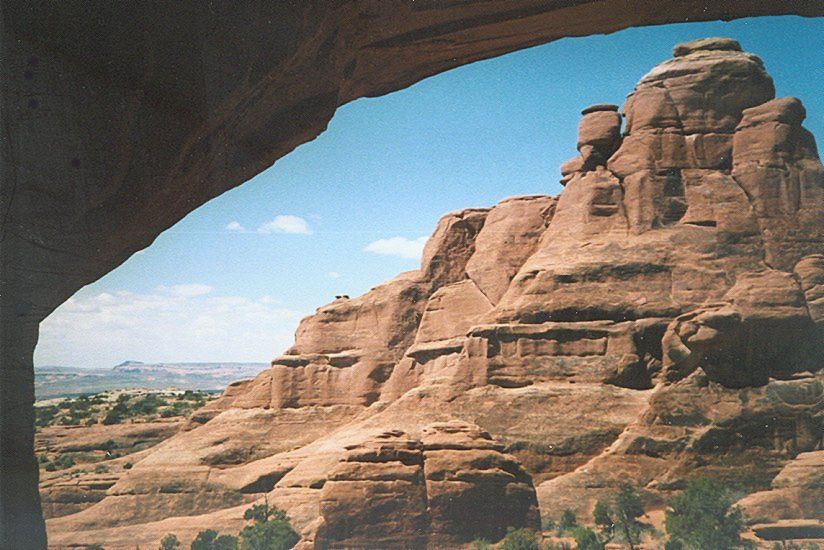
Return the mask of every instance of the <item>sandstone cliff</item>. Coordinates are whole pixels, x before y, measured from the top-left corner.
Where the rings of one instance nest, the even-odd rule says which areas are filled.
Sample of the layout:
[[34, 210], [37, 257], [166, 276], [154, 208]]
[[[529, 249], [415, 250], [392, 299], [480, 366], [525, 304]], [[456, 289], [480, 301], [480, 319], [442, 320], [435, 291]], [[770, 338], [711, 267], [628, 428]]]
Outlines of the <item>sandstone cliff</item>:
[[675, 56], [644, 75], [623, 106], [597, 105], [583, 110], [575, 158], [562, 166], [562, 195], [513, 197], [489, 209], [463, 210], [442, 217], [425, 250], [420, 269], [401, 275], [358, 298], [337, 300], [301, 322], [294, 347], [253, 380], [238, 382], [196, 415], [188, 429], [159, 445], [110, 488], [104, 500], [80, 512], [48, 521], [53, 544], [107, 541], [113, 546], [155, 541], [171, 530], [186, 540], [205, 527], [238, 531], [247, 503], [264, 497], [287, 511], [309, 547], [458, 547], [479, 536], [500, 538], [508, 526], [534, 527], [569, 507], [588, 514], [597, 499], [628, 479], [640, 484], [648, 509], [657, 508], [691, 476], [705, 473], [753, 492], [741, 504], [766, 537], [787, 525], [820, 525], [821, 507], [812, 505], [820, 488], [824, 394], [824, 173], [811, 135], [802, 126], [805, 110], [797, 98], [774, 98], [774, 86], [761, 61], [730, 39], [708, 39], [675, 46]]

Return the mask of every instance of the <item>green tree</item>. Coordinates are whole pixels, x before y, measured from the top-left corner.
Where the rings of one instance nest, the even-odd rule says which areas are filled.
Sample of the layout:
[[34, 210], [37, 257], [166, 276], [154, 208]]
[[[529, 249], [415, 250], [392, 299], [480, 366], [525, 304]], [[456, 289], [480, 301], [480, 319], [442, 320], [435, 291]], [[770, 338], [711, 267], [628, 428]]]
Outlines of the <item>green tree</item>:
[[542, 550], [538, 539], [536, 533], [527, 529], [517, 529], [509, 528], [507, 533], [500, 543], [499, 550]]
[[726, 491], [716, 482], [705, 476], [689, 482], [683, 492], [672, 499], [670, 503], [670, 509], [666, 511], [665, 524], [667, 532], [672, 540], [681, 543], [684, 548], [698, 550], [709, 548], [716, 550], [728, 550], [740, 545], [740, 533], [744, 528], [743, 514], [739, 508], [732, 506], [732, 500]]
[[610, 541], [614, 537], [615, 521], [613, 517], [613, 512], [610, 506], [605, 502], [600, 500], [596, 503], [593, 514], [595, 523], [601, 535], [603, 541]]
[[563, 534], [577, 527], [577, 520], [575, 512], [570, 509], [565, 509], [557, 525], [558, 531], [559, 534]]
[[174, 534], [169, 533], [163, 537], [160, 543], [159, 550], [176, 550], [181, 547], [181, 543]]
[[238, 546], [236, 537], [228, 535], [219, 535], [215, 530], [206, 530], [200, 532], [191, 543], [190, 550], [237, 550]]
[[604, 550], [604, 543], [602, 542], [594, 531], [586, 527], [578, 526], [573, 531], [573, 538], [575, 539], [578, 550]]
[[275, 507], [271, 507], [267, 503], [255, 505], [244, 512], [244, 519], [253, 520], [252, 524], [245, 527], [240, 533], [241, 545], [242, 550], [287, 550], [293, 547], [301, 538], [293, 528], [286, 513], [282, 510]]
[[644, 526], [637, 518], [644, 514], [644, 508], [639, 496], [633, 487], [628, 484], [623, 484], [615, 498], [615, 524], [617, 528], [622, 534], [626, 543], [630, 546], [630, 550], [634, 550], [639, 543]]

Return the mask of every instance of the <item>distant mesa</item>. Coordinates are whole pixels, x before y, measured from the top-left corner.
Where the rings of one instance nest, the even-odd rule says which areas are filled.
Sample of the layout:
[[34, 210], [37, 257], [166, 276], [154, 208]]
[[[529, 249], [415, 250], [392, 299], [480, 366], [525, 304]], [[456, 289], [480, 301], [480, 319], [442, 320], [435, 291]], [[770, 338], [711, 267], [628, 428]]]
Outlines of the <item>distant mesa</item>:
[[43, 366], [35, 368], [35, 391], [37, 399], [47, 399], [57, 397], [68, 397], [113, 390], [136, 388], [159, 390], [173, 388], [184, 390], [205, 390], [216, 391], [225, 389], [229, 384], [243, 378], [252, 378], [269, 366], [265, 363], [161, 363], [153, 364], [130, 360], [121, 363], [110, 369], [91, 369], [72, 367]]

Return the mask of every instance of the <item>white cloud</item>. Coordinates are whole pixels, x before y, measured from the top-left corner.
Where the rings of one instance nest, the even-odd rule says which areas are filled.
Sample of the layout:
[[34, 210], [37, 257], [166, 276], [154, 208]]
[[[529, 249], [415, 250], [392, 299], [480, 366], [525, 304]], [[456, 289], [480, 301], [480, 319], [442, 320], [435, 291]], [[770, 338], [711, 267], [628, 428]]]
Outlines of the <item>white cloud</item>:
[[265, 223], [258, 227], [257, 232], [261, 234], [281, 233], [294, 234], [311, 234], [312, 232], [305, 219], [298, 216], [290, 215], [278, 215], [272, 220]]
[[225, 226], [225, 229], [229, 231], [236, 232], [245, 232], [246, 230], [244, 226], [237, 221], [231, 221], [230, 223]]
[[335, 279], [340, 278], [342, 275], [338, 272], [332, 271], [328, 273], [328, 275], [329, 277]]
[[427, 236], [423, 236], [416, 239], [410, 239], [403, 237], [394, 237], [386, 239], [382, 239], [372, 242], [364, 248], [365, 251], [378, 254], [395, 256], [410, 259], [420, 259], [425, 244], [427, 240]]
[[150, 362], [223, 361], [266, 362], [283, 352], [293, 341], [295, 328], [304, 313], [277, 306], [277, 300], [267, 296], [257, 299], [238, 296], [214, 295], [211, 287], [198, 283], [158, 288], [148, 293], [137, 293], [125, 291], [70, 298], [41, 323], [39, 343], [35, 352], [35, 364], [89, 367], [110, 367], [126, 359]]
[[184, 284], [174, 285], [170, 288], [170, 292], [174, 295], [180, 297], [187, 298], [200, 296], [212, 293], [213, 287], [207, 285], [194, 283], [196, 284]]

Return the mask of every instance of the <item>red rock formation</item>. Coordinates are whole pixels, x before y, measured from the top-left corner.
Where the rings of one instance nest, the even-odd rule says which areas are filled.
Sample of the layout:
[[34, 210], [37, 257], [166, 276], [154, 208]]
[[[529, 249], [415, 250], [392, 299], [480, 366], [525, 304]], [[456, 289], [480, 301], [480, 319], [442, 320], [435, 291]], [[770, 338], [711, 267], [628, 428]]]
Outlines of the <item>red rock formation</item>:
[[321, 524], [315, 539], [316, 548], [454, 547], [467, 544], [478, 537], [497, 541], [504, 536], [508, 527], [539, 529], [540, 521], [534, 489], [530, 478], [515, 458], [502, 452], [503, 446], [492, 441], [490, 435], [474, 425], [460, 422], [436, 423], [422, 431], [422, 441], [407, 439], [402, 431], [385, 432], [349, 449], [338, 465], [330, 472], [320, 500]]
[[[581, 155], [561, 168], [566, 188], [558, 199], [536, 196], [510, 198], [487, 210], [472, 209], [444, 216], [427, 245], [420, 270], [406, 273], [358, 298], [337, 300], [301, 322], [294, 347], [257, 378], [231, 387], [196, 418], [203, 423], [161, 444], [110, 489], [105, 500], [80, 513], [49, 521], [56, 541], [85, 542], [100, 534], [121, 537], [125, 524], [160, 520], [170, 513], [220, 516], [231, 526], [236, 509], [220, 508], [264, 496], [288, 510], [306, 542], [320, 547], [386, 545], [443, 547], [463, 544], [480, 535], [499, 540], [507, 526], [537, 527], [533, 483], [542, 515], [555, 518], [567, 506], [587, 514], [596, 501], [627, 480], [643, 486], [648, 505], [659, 506], [692, 475], [706, 474], [758, 491], [773, 490], [744, 502], [764, 520], [816, 520], [815, 482], [787, 486], [775, 475], [799, 455], [820, 450], [824, 341], [822, 326], [824, 178], [811, 136], [801, 127], [804, 111], [797, 99], [773, 99], [773, 85], [760, 60], [728, 39], [709, 39], [676, 46], [674, 58], [659, 65], [640, 81], [622, 109], [626, 127], [613, 107], [601, 105], [584, 110], [577, 146]], [[781, 518], [768, 516], [765, 505], [787, 496], [794, 503]], [[145, 541], [159, 539], [156, 525], [146, 531]]]

